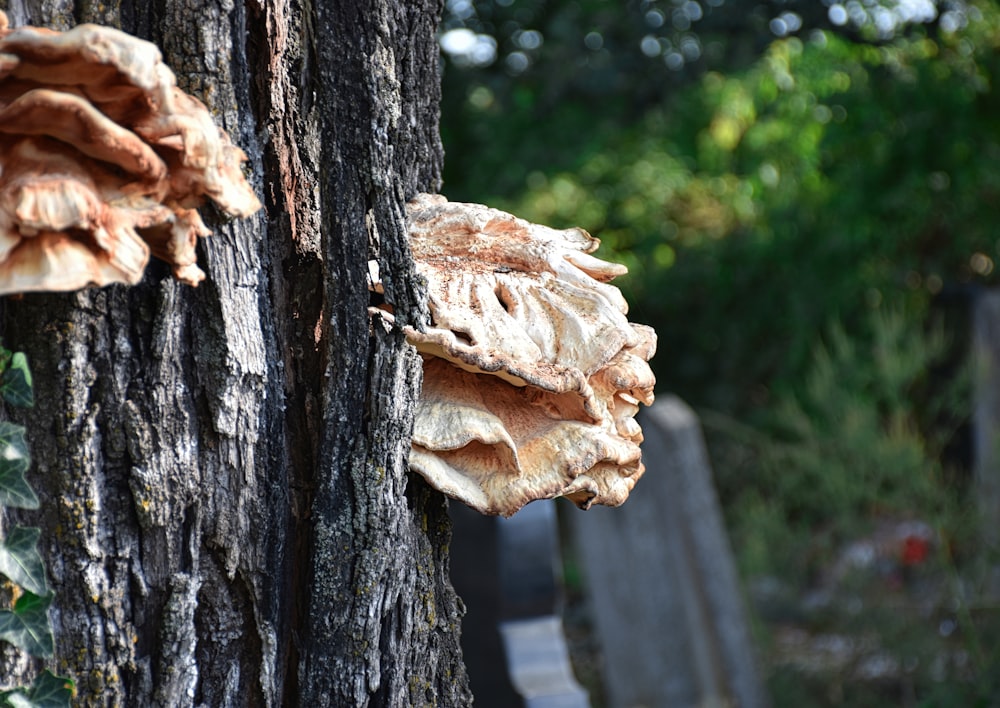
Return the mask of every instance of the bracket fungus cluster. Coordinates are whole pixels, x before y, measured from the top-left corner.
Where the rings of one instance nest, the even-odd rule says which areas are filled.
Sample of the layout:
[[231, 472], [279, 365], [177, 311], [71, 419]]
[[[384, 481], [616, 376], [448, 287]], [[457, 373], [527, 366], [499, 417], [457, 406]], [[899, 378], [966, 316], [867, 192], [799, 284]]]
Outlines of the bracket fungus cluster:
[[6, 15], [0, 12], [0, 294], [45, 290], [74, 290], [91, 284], [138, 283], [151, 253], [169, 263], [177, 279], [194, 286], [205, 277], [196, 264], [195, 241], [209, 232], [196, 210], [207, 196], [232, 216], [249, 216], [261, 206], [241, 172], [245, 156], [214, 123], [205, 104], [177, 89], [174, 75], [162, 62], [156, 46], [111, 28], [83, 24], [63, 33], [36, 27], [9, 28]]
[[[531, 500], [565, 496], [584, 509], [593, 504], [622, 504], [644, 470], [639, 447], [643, 435], [634, 418], [640, 403], [652, 403], [654, 378], [647, 362], [655, 350], [655, 334], [650, 327], [629, 323], [622, 294], [609, 281], [627, 269], [590, 256], [600, 243], [581, 229], [555, 230], [480, 205], [452, 203], [439, 196], [422, 195], [408, 205], [410, 245], [419, 273], [426, 277], [431, 321], [422, 331], [406, 326], [405, 335], [424, 357], [424, 382], [411, 443], [410, 466], [439, 490], [486, 514], [511, 515]], [[392, 315], [381, 309], [378, 313], [392, 322]]]

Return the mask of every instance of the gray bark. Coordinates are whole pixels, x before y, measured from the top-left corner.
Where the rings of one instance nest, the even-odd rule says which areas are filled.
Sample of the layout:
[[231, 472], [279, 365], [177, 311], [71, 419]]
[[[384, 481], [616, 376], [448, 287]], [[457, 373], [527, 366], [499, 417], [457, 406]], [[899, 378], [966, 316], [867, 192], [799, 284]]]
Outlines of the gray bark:
[[[42, 528], [42, 548], [57, 595], [52, 613], [58, 648], [48, 667], [76, 679], [80, 705], [253, 706], [467, 705], [471, 702], [459, 648], [460, 605], [448, 581], [447, 543], [451, 532], [444, 499], [405, 471], [414, 401], [419, 389], [420, 359], [399, 334], [369, 325], [366, 263], [377, 257], [398, 319], [414, 323], [424, 308], [406, 244], [402, 206], [407, 198], [438, 185], [442, 156], [438, 135], [438, 55], [434, 37], [439, 0], [301, 3], [297, 0], [167, 0], [155, 3], [54, 0], [7, 0], [11, 21], [64, 29], [84, 20], [114, 25], [158, 43], [183, 88], [202, 98], [249, 157], [248, 169], [266, 208], [254, 218], [229, 223], [203, 209], [214, 235], [200, 245], [200, 262], [209, 278], [195, 290], [176, 283], [154, 262], [140, 286], [94, 289], [72, 294], [38, 294], [0, 303], [4, 345], [27, 352], [35, 375], [36, 407], [14, 417], [27, 426], [35, 464], [28, 477], [40, 494], [43, 507], [18, 519]], [[0, 681], [28, 681], [37, 668], [7, 655]]]

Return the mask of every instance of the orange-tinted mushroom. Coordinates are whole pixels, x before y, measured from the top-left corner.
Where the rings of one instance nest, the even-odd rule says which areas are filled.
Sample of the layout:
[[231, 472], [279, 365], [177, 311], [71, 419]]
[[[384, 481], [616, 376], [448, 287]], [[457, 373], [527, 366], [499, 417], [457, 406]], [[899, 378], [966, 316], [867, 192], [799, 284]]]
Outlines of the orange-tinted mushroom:
[[233, 216], [249, 216], [261, 206], [241, 173], [245, 156], [213, 122], [203, 103], [181, 92], [155, 45], [110, 28], [84, 24], [64, 33], [30, 27], [10, 30], [6, 15], [0, 15], [0, 294], [33, 290], [68, 290], [114, 282], [138, 283], [151, 253], [171, 264], [176, 278], [194, 286], [205, 276], [196, 264], [195, 241], [210, 234], [195, 209], [208, 197]]

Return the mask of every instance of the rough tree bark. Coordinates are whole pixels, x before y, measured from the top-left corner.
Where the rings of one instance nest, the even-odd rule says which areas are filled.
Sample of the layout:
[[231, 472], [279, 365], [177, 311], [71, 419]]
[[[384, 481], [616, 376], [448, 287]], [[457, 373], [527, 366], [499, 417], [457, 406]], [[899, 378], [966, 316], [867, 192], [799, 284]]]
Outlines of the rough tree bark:
[[[28, 354], [35, 375], [36, 407], [14, 418], [26, 425], [35, 463], [28, 477], [42, 497], [42, 509], [18, 517], [43, 529], [41, 546], [55, 590], [56, 658], [46, 665], [77, 680], [80, 705], [257, 706], [465, 705], [471, 702], [459, 647], [460, 605], [449, 584], [446, 548], [451, 533], [444, 499], [405, 471], [420, 360], [399, 334], [369, 325], [366, 263], [377, 257], [398, 319], [415, 321], [423, 307], [405, 239], [402, 205], [412, 194], [437, 188], [443, 156], [438, 136], [438, 56], [434, 35], [441, 0], [320, 1], [118, 0], [6, 0], [11, 23], [67, 28], [79, 22], [107, 23], [158, 43], [183, 88], [202, 98], [249, 157], [248, 170], [266, 209], [252, 219], [230, 223], [206, 213], [215, 234], [198, 248], [208, 279], [196, 290], [178, 284], [155, 262], [141, 285], [26, 297], [0, 303], [3, 343]], [[0, 678], [27, 682], [38, 668], [7, 653]]]

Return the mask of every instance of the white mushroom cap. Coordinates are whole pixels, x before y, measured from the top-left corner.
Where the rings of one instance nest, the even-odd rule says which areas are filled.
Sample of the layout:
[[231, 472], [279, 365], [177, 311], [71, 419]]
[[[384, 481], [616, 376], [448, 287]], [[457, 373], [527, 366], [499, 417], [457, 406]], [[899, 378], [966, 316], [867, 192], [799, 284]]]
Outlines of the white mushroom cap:
[[621, 504], [643, 471], [638, 444], [643, 438], [634, 418], [639, 403], [652, 403], [654, 378], [647, 362], [655, 350], [655, 335], [650, 328], [629, 323], [621, 292], [607, 282], [626, 270], [589, 255], [600, 243], [581, 229], [555, 230], [480, 205], [452, 203], [439, 196], [422, 195], [408, 205], [410, 244], [420, 274], [426, 277], [431, 321], [422, 331], [405, 326], [406, 337], [425, 356], [424, 386], [415, 427], [409, 464], [435, 487], [485, 513], [509, 515], [531, 500], [566, 495], [585, 509], [590, 503]]

